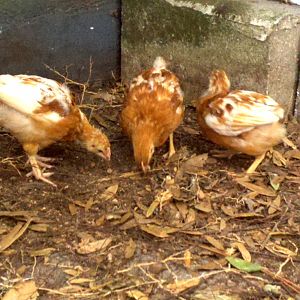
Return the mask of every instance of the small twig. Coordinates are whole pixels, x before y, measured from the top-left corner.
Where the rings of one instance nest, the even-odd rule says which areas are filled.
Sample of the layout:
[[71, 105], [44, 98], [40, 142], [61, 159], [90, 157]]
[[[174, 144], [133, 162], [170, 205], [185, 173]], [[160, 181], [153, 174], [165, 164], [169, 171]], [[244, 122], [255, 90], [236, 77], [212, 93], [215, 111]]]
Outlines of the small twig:
[[264, 249], [272, 234], [274, 232], [277, 230], [278, 230], [278, 226], [282, 221], [284, 218], [286, 214], [289, 209], [288, 205], [278, 221], [276, 222], [271, 231], [270, 231], [265, 239], [261, 245], [260, 249], [262, 250]]
[[288, 287], [294, 291], [295, 292], [299, 294], [300, 294], [300, 286], [291, 281], [290, 280], [280, 276], [277, 276], [267, 268], [262, 268], [262, 270], [261, 271], [267, 275], [268, 275], [275, 280], [278, 281], [284, 285]]

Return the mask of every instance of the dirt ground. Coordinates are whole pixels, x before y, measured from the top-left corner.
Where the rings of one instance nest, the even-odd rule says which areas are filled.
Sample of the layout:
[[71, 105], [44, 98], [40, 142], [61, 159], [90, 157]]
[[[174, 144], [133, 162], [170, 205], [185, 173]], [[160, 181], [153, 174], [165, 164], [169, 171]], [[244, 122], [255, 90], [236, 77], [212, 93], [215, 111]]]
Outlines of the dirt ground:
[[[38, 289], [39, 299], [167, 299], [300, 299], [300, 257], [298, 251], [300, 244], [300, 152], [285, 145], [279, 145], [273, 155], [264, 160], [257, 173], [247, 177], [243, 172], [251, 163], [253, 158], [243, 155], [228, 156], [227, 152], [208, 141], [199, 132], [193, 107], [188, 107], [185, 121], [175, 133], [175, 145], [178, 151], [169, 163], [161, 157], [167, 150], [167, 144], [155, 152], [152, 172], [143, 176], [135, 166], [130, 142], [122, 134], [118, 124], [118, 116], [121, 106], [122, 97], [119, 92], [101, 93], [94, 98], [93, 122], [107, 133], [112, 143], [112, 161], [108, 163], [72, 144], [55, 144], [41, 152], [45, 156], [56, 158], [55, 173], [51, 178], [57, 184], [58, 188], [28, 178], [24, 175], [31, 169], [25, 165], [26, 158], [19, 143], [3, 130], [0, 134], [0, 247], [0, 296], [4, 295], [15, 283], [34, 281]], [[228, 256], [258, 263], [260, 271], [250, 273], [244, 270], [240, 260], [236, 269], [228, 263]], [[288, 126], [289, 137], [300, 148], [299, 126], [291, 121]], [[16, 237], [11, 246], [4, 247], [8, 237]]]

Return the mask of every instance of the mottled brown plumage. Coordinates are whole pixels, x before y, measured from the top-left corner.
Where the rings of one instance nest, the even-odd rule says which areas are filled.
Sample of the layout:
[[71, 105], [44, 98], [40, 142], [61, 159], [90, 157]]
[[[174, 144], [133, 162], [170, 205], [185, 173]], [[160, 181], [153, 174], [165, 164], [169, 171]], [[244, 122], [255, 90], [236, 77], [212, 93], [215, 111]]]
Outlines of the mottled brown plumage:
[[125, 99], [124, 106], [121, 115], [121, 125], [125, 133], [132, 140], [134, 155], [137, 164], [145, 171], [149, 170], [149, 165], [155, 148], [164, 144], [169, 136], [170, 142], [169, 157], [175, 152], [173, 144], [173, 138], [172, 134], [182, 121], [184, 113], [183, 96], [178, 79], [171, 71], [167, 70], [165, 61], [159, 56], [155, 61], [152, 68], [143, 72], [132, 81]]

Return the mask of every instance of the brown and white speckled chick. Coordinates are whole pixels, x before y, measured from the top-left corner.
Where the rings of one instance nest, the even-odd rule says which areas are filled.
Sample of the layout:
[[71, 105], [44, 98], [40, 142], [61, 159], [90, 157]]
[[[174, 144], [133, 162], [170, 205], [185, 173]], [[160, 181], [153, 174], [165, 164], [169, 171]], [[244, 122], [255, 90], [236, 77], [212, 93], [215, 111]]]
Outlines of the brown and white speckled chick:
[[173, 133], [180, 124], [184, 115], [183, 94], [179, 84], [179, 80], [172, 72], [167, 69], [165, 60], [161, 57], [157, 57], [154, 62], [153, 67], [143, 72], [138, 76], [132, 80], [124, 103], [124, 107], [121, 114], [121, 125], [126, 135], [128, 135], [132, 142], [135, 160], [145, 173], [150, 169], [150, 162], [155, 148], [164, 144], [169, 137], [170, 142], [169, 147], [169, 157], [175, 153], [173, 141]]
[[40, 167], [47, 168], [53, 167], [45, 162], [47, 162], [53, 159], [42, 157], [37, 155], [38, 151], [58, 141], [77, 141], [86, 149], [106, 159], [110, 159], [110, 144], [108, 139], [105, 134], [91, 125], [85, 116], [79, 109], [75, 103], [68, 87], [53, 80], [31, 75], [0, 75], [0, 125], [7, 129], [18, 139], [29, 158], [28, 160], [32, 167], [31, 175], [38, 179], [55, 186], [55, 184], [47, 178], [54, 173], [43, 173]]
[[197, 107], [197, 118], [202, 131], [209, 139], [215, 143], [235, 151], [244, 153], [255, 157], [256, 158], [252, 165], [248, 168], [247, 173], [251, 173], [255, 171], [257, 167], [263, 159], [267, 151], [284, 140], [286, 140], [286, 130], [284, 126], [281, 122], [284, 116], [284, 110], [275, 100], [268, 96], [252, 91], [238, 90], [230, 91], [230, 82], [225, 72], [217, 70], [211, 73], [210, 78], [209, 87], [206, 93], [198, 100]]

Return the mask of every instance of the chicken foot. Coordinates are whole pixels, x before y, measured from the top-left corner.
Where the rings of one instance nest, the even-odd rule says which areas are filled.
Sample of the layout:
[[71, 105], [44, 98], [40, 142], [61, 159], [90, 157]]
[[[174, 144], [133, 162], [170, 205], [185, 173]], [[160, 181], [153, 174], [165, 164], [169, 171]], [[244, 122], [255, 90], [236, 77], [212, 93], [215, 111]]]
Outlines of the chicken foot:
[[39, 168], [41, 167], [48, 168], [52, 168], [53, 166], [46, 164], [43, 162], [41, 161], [46, 158], [43, 157], [41, 160], [41, 157], [40, 156], [32, 155], [34, 156], [29, 156], [29, 162], [32, 167], [32, 171], [30, 172], [26, 175], [27, 177], [32, 176], [33, 176], [38, 180], [44, 181], [44, 182], [56, 187], [56, 184], [55, 184], [47, 178], [54, 174], [52, 173], [54, 172], [45, 172], [45, 173]]
[[254, 161], [251, 165], [247, 170], [246, 173], [249, 174], [254, 173], [257, 168], [263, 160], [265, 157], [266, 152], [256, 157]]

